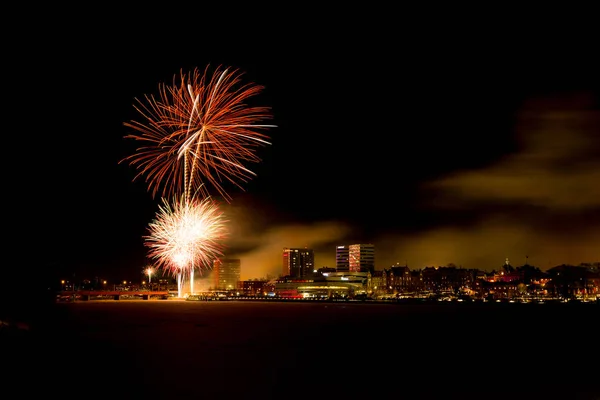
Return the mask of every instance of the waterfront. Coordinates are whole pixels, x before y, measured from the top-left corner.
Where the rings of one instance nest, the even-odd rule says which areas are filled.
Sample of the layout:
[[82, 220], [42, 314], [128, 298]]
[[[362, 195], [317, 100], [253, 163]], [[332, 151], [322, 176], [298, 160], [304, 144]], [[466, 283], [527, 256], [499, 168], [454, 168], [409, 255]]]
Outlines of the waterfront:
[[124, 301], [96, 301], [55, 304], [31, 330], [14, 339], [4, 352], [10, 352], [11, 382], [21, 379], [24, 388], [31, 387], [31, 379], [51, 376], [56, 377], [47, 393], [92, 398], [100, 397], [229, 398], [263, 399], [380, 398], [422, 399], [452, 398], [503, 399], [597, 399], [597, 326], [600, 308], [595, 304], [435, 304], [417, 305], [395, 304], [284, 302], [276, 303], [229, 301], [194, 302], [175, 300], [128, 300]]

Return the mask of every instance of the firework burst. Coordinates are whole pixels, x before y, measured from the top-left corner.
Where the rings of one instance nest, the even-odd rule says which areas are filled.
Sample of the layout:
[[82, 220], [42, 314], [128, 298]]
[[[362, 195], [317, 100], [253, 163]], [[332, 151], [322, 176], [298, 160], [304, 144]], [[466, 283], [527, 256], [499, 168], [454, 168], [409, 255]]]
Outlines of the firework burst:
[[[240, 187], [255, 175], [247, 165], [261, 161], [256, 153], [259, 147], [270, 144], [265, 130], [276, 126], [261, 124], [272, 117], [268, 107], [249, 106], [247, 102], [265, 88], [252, 84], [243, 84], [240, 71], [219, 68], [210, 76], [207, 67], [203, 74], [197, 68], [187, 75], [182, 72], [174, 77], [172, 85], [160, 84], [158, 96], [144, 96], [142, 100], [136, 99], [135, 109], [142, 115], [142, 121], [128, 121], [124, 125], [135, 132], [125, 137], [142, 143], [134, 154], [124, 159], [139, 170], [134, 180], [143, 176], [153, 197], [160, 196], [163, 200], [155, 219], [149, 224], [149, 233], [144, 242], [150, 248], [149, 257], [154, 259], [157, 266], [177, 278], [179, 298], [185, 277], [190, 280], [190, 290], [193, 294], [194, 269], [211, 269], [215, 259], [223, 256], [222, 240], [228, 235], [223, 214], [215, 201], [209, 200], [214, 190], [228, 202], [232, 199], [224, 188], [227, 183]], [[165, 198], [177, 199], [171, 205]]]
[[221, 241], [227, 237], [224, 215], [216, 203], [210, 197], [201, 201], [195, 200], [188, 202], [182, 199], [172, 205], [163, 199], [163, 205], [159, 206], [159, 210], [154, 221], [149, 224], [149, 233], [145, 238], [145, 243], [150, 249], [149, 256], [156, 260], [157, 265], [174, 275], [186, 274], [196, 268], [201, 270], [211, 268], [215, 259], [223, 256], [223, 245]]
[[128, 121], [124, 124], [136, 132], [125, 137], [142, 142], [135, 154], [121, 161], [127, 161], [139, 171], [134, 180], [144, 175], [153, 197], [184, 196], [187, 201], [197, 194], [207, 198], [214, 189], [228, 202], [232, 199], [227, 193], [224, 184], [229, 183], [241, 188], [241, 184], [250, 180], [255, 174], [248, 168], [247, 164], [261, 161], [256, 152], [258, 148], [269, 144], [265, 130], [275, 126], [260, 123], [272, 117], [268, 107], [247, 106], [247, 101], [262, 91], [265, 87], [252, 84], [242, 84], [240, 71], [217, 68], [213, 75], [208, 75], [208, 66], [202, 74], [197, 68], [188, 74], [182, 72], [174, 77], [172, 86], [160, 84], [158, 97], [145, 95], [142, 100], [136, 99], [135, 109], [142, 115], [143, 121]]

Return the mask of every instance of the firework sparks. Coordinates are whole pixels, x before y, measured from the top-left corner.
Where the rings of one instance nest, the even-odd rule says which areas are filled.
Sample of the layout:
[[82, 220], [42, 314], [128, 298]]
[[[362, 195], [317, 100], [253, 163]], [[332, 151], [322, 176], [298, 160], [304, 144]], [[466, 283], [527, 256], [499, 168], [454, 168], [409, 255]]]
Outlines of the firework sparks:
[[143, 143], [136, 153], [124, 159], [139, 170], [134, 180], [144, 175], [154, 198], [159, 194], [163, 197], [184, 195], [187, 201], [197, 193], [204, 197], [209, 197], [209, 191], [216, 190], [227, 202], [231, 200], [224, 186], [228, 181], [241, 189], [241, 183], [249, 181], [255, 174], [247, 168], [247, 164], [260, 162], [256, 152], [259, 147], [270, 144], [264, 130], [276, 126], [259, 123], [271, 118], [270, 109], [265, 107], [249, 107], [245, 102], [261, 92], [264, 87], [252, 84], [241, 84], [242, 74], [235, 70], [217, 68], [213, 75], [209, 77], [207, 68], [202, 75], [197, 68], [190, 73], [174, 77], [172, 86], [160, 84], [158, 98], [146, 95], [143, 100], [136, 99], [135, 109], [143, 116], [144, 122], [132, 121], [124, 124], [136, 133], [125, 136]]
[[156, 270], [153, 266], [149, 266], [145, 268], [143, 272], [148, 276], [149, 283], [151, 284], [152, 280], [152, 275], [154, 275], [156, 271]]
[[[147, 95], [134, 106], [144, 119], [125, 123], [126, 127], [133, 129], [135, 133], [125, 136], [142, 143], [135, 153], [122, 161], [127, 161], [139, 171], [133, 180], [143, 176], [153, 197], [160, 195], [163, 199], [163, 205], [150, 225], [145, 244], [150, 248], [149, 257], [156, 260], [157, 267], [177, 277], [178, 289], [180, 298], [184, 278], [189, 277], [191, 293], [193, 291], [194, 269], [211, 268], [214, 260], [223, 255], [221, 242], [227, 234], [222, 213], [216, 203], [210, 200], [213, 189], [229, 203], [231, 199], [224, 186], [229, 183], [239, 187], [255, 175], [246, 164], [260, 162], [256, 152], [259, 147], [270, 144], [265, 130], [276, 126], [261, 124], [272, 117], [268, 107], [248, 106], [247, 102], [262, 91], [262, 86], [242, 83], [240, 71], [219, 68], [210, 76], [207, 67], [203, 74], [197, 68], [187, 75], [182, 72], [174, 77], [172, 86], [160, 84], [158, 96]], [[179, 199], [172, 206], [165, 198]]]
[[145, 244], [150, 248], [149, 257], [156, 259], [156, 264], [177, 278], [179, 289], [179, 297], [181, 297], [181, 283], [185, 276], [190, 276], [193, 281], [193, 270], [197, 268], [201, 271], [211, 268], [215, 259], [223, 256], [224, 246], [221, 241], [228, 235], [225, 223], [224, 215], [216, 203], [211, 199], [186, 201], [183, 197], [172, 205], [163, 199], [163, 206], [159, 207], [155, 220], [149, 224], [149, 233], [145, 238]]

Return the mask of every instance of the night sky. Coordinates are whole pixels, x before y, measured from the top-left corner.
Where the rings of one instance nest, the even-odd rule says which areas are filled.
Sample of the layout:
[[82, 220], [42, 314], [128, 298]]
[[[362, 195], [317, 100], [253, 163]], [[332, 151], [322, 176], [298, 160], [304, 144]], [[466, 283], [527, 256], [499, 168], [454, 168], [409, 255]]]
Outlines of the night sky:
[[[132, 166], [118, 162], [135, 151], [135, 142], [123, 138], [131, 132], [123, 123], [140, 118], [133, 106], [135, 98], [157, 93], [159, 83], [170, 83], [178, 72], [218, 65], [242, 71], [245, 82], [265, 86], [254, 101], [272, 109], [271, 145], [258, 150], [262, 161], [248, 166], [257, 175], [241, 189], [230, 188], [231, 203], [223, 205], [233, 233], [227, 243], [227, 255], [242, 259], [242, 280], [280, 274], [283, 247], [307, 247], [315, 250], [315, 266], [335, 266], [335, 245], [372, 242], [376, 249], [376, 268], [380, 270], [398, 262], [413, 269], [452, 264], [465, 268], [498, 269], [507, 257], [515, 267], [528, 263], [545, 270], [556, 265], [600, 261], [600, 113], [597, 44], [587, 32], [541, 27], [516, 31], [514, 25], [409, 23], [376, 23], [367, 29], [358, 9], [332, 26], [326, 16], [310, 18], [310, 12], [300, 12], [300, 22], [227, 21], [211, 24], [172, 17], [164, 11], [164, 19], [132, 19], [101, 12], [99, 20], [54, 21], [56, 29], [39, 30], [29, 41], [8, 45], [10, 73], [5, 73], [5, 173], [8, 252], [18, 250], [14, 268], [120, 279], [138, 279], [149, 262], [142, 238], [159, 207]], [[374, 23], [375, 12], [362, 17]]]

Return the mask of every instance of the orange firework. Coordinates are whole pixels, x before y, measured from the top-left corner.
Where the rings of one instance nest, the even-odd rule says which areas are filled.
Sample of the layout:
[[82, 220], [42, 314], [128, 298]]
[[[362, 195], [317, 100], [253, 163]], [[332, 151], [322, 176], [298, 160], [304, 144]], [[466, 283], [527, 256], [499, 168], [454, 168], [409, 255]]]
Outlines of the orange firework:
[[207, 197], [214, 188], [227, 202], [231, 200], [223, 185], [227, 182], [239, 187], [255, 175], [245, 164], [260, 162], [256, 152], [259, 147], [269, 144], [269, 138], [264, 131], [275, 126], [259, 123], [271, 118], [270, 109], [266, 107], [248, 106], [246, 102], [262, 91], [263, 86], [241, 83], [242, 74], [235, 70], [231, 71], [219, 68], [209, 77], [207, 68], [202, 75], [198, 69], [189, 74], [180, 73], [174, 77], [172, 86], [160, 84], [158, 98], [146, 95], [143, 100], [136, 99], [135, 109], [144, 117], [144, 122], [132, 121], [124, 124], [137, 132], [126, 136], [142, 142], [136, 153], [124, 159], [139, 170], [134, 180], [144, 175], [154, 198], [160, 191], [162, 196], [184, 194], [186, 201], [197, 194]]

